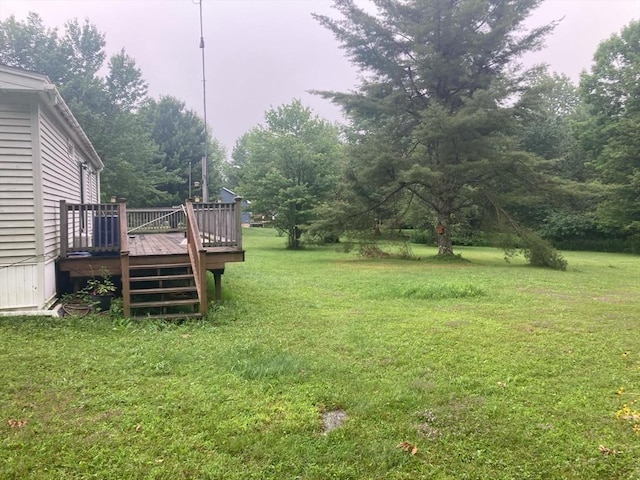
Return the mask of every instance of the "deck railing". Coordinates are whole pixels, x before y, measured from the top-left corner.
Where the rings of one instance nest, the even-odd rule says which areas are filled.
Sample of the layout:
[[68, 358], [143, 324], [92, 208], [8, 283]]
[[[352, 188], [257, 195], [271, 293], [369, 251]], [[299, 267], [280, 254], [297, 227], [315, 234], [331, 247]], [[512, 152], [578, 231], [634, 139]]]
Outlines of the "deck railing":
[[200, 235], [203, 247], [236, 247], [240, 250], [242, 248], [241, 221], [241, 198], [237, 197], [234, 203], [192, 203], [195, 218]]
[[185, 215], [181, 206], [176, 207], [158, 208], [131, 208], [127, 209], [127, 213], [128, 233], [156, 233], [186, 231], [186, 224]]
[[199, 310], [201, 315], [206, 315], [207, 311], [206, 257], [206, 250], [202, 244], [201, 237], [198, 231], [197, 222], [192, 202], [187, 201], [186, 206], [184, 210], [186, 218], [187, 228], [187, 250], [189, 255], [192, 271], [194, 276], [199, 303]]
[[71, 254], [80, 254], [85, 253], [109, 255], [118, 255], [123, 249], [127, 251], [126, 240], [126, 235], [120, 235], [126, 209], [125, 203], [90, 204], [72, 204], [62, 200], [60, 204], [60, 243], [61, 257], [65, 258]]
[[[127, 209], [125, 203], [74, 204], [62, 200], [60, 204], [60, 243], [61, 257], [65, 258], [72, 254], [117, 255], [128, 250], [128, 233], [157, 233], [181, 231], [188, 231], [188, 222], [186, 216], [186, 210], [182, 207]], [[193, 211], [193, 227], [202, 247], [229, 247], [238, 250], [242, 250], [241, 198], [237, 197], [233, 203], [188, 203]]]

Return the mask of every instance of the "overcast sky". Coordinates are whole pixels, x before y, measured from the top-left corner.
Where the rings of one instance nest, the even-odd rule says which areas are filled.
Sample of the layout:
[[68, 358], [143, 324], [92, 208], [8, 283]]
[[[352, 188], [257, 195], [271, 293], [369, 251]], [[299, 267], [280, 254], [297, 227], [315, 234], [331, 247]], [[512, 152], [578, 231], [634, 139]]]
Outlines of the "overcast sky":
[[[208, 123], [214, 135], [230, 152], [238, 137], [262, 121], [265, 110], [299, 99], [321, 117], [335, 122], [341, 119], [339, 110], [327, 101], [307, 93], [308, 90], [351, 90], [357, 83], [357, 72], [347, 61], [332, 35], [311, 17], [311, 13], [334, 15], [330, 0], [203, 0]], [[107, 51], [110, 55], [123, 48], [135, 59], [149, 85], [151, 96], [171, 95], [185, 101], [188, 107], [202, 114], [203, 109], [199, 11], [198, 0], [0, 0], [0, 18], [4, 19], [13, 14], [22, 21], [30, 10], [39, 13], [48, 27], [61, 27], [70, 18], [87, 19], [106, 35]], [[564, 73], [577, 83], [581, 70], [588, 69], [597, 45], [634, 19], [640, 18], [640, 0], [547, 0], [529, 19], [529, 25], [536, 26], [565, 17], [548, 41], [545, 50], [528, 56], [527, 63], [547, 63], [552, 71]]]

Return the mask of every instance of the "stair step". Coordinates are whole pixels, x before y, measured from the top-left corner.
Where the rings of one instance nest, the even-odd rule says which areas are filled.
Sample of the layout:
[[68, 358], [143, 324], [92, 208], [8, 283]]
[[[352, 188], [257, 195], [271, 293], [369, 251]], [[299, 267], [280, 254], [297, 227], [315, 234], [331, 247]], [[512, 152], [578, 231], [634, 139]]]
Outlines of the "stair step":
[[190, 268], [192, 264], [188, 263], [173, 263], [169, 264], [152, 264], [146, 265], [142, 264], [138, 265], [130, 265], [130, 270], [158, 269], [181, 268]]
[[199, 305], [199, 299], [187, 299], [183, 300], [172, 300], [160, 301], [138, 302], [130, 302], [130, 308], [136, 308], [159, 307], [168, 307], [194, 305]]
[[194, 274], [177, 274], [175, 275], [165, 275], [143, 276], [129, 276], [130, 282], [147, 281], [171, 280], [194, 279]]
[[197, 290], [195, 286], [185, 286], [183, 287], [164, 287], [144, 289], [134, 289], [130, 290], [130, 295], [141, 294], [150, 294], [173, 293], [183, 293], [196, 292]]

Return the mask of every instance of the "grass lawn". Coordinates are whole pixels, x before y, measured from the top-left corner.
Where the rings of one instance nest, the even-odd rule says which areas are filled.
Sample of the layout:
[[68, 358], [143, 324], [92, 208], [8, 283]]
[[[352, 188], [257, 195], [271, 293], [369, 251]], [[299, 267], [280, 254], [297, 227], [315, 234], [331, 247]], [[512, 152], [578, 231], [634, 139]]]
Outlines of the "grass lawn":
[[[640, 479], [640, 256], [567, 252], [567, 272], [530, 268], [520, 259], [505, 264], [499, 249], [458, 248], [467, 262], [440, 263], [427, 260], [436, 250], [414, 246], [414, 252], [424, 260], [366, 260], [325, 247], [290, 253], [273, 230], [245, 230], [246, 263], [228, 265], [224, 278], [225, 303], [212, 309], [208, 320], [182, 323], [117, 320], [97, 317], [76, 319], [0, 318], [0, 478], [13, 479], [578, 479]], [[348, 416], [340, 428], [323, 433], [323, 413], [341, 410]]]

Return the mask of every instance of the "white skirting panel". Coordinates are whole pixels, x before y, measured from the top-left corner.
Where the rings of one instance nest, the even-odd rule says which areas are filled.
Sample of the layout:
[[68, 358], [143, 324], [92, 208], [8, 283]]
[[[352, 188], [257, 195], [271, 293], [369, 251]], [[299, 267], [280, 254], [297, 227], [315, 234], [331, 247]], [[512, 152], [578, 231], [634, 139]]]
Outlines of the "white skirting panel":
[[[0, 310], [22, 310], [37, 309], [42, 307], [44, 297], [38, 289], [38, 264], [29, 264], [25, 263], [8, 266], [4, 265], [0, 265]], [[55, 277], [54, 279], [54, 289], [55, 287]]]
[[44, 264], [44, 292], [41, 292], [41, 297], [39, 297], [43, 300], [43, 304], [39, 308], [45, 308], [50, 306], [56, 300], [57, 296], [56, 274], [55, 265], [55, 260], [50, 260]]

